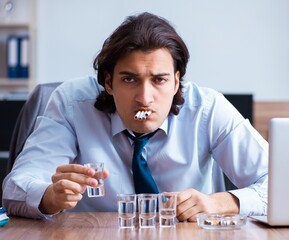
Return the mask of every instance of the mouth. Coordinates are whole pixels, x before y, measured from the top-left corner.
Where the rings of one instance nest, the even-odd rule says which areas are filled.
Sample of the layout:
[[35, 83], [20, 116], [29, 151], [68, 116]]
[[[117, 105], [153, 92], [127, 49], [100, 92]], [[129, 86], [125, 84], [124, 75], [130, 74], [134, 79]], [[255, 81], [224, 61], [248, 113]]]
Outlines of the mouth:
[[147, 119], [147, 117], [149, 117], [152, 112], [151, 110], [140, 110], [135, 114], [134, 119], [139, 121], [143, 121]]

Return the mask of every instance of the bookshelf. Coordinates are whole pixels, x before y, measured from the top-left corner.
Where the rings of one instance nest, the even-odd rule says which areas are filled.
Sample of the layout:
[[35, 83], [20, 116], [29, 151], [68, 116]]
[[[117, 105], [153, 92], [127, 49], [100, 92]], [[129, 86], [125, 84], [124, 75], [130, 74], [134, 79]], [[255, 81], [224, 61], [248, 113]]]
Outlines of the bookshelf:
[[[0, 102], [1, 122], [0, 157], [0, 163], [1, 167], [0, 176], [0, 200], [2, 196], [2, 181], [6, 175], [6, 168], [9, 155], [8, 148], [15, 122], [19, 112], [27, 97], [27, 94], [31, 91], [35, 84], [35, 50], [36, 15], [37, 0], [0, 0]], [[10, 35], [29, 36], [28, 47], [28, 53], [29, 73], [28, 77], [22, 78], [9, 78], [7, 72], [7, 40]]]
[[[34, 87], [35, 83], [35, 37], [36, 21], [35, 14], [37, 0], [27, 0], [23, 1], [19, 0], [2, 0], [0, 3], [0, 98], [5, 98], [6, 94], [12, 94], [27, 93]], [[11, 36], [21, 37], [26, 36], [28, 37], [27, 57], [28, 67], [28, 76], [13, 77], [9, 76], [8, 69], [7, 44], [8, 40]]]

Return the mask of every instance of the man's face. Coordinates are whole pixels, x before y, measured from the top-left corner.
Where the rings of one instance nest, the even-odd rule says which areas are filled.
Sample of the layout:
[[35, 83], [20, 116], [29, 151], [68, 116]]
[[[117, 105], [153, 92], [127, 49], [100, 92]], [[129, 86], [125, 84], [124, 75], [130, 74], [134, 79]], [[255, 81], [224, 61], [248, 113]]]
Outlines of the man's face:
[[[179, 71], [174, 73], [173, 59], [170, 53], [167, 49], [158, 49], [151, 52], [135, 51], [123, 57], [116, 63], [113, 76], [107, 75], [105, 81], [105, 87], [107, 92], [113, 96], [117, 111], [125, 125], [128, 129], [138, 134], [151, 132], [159, 128], [169, 113], [172, 104], [173, 98], [179, 87]], [[135, 114], [140, 110], [146, 111], [150, 110], [152, 112], [146, 119], [141, 121], [134, 118]]]

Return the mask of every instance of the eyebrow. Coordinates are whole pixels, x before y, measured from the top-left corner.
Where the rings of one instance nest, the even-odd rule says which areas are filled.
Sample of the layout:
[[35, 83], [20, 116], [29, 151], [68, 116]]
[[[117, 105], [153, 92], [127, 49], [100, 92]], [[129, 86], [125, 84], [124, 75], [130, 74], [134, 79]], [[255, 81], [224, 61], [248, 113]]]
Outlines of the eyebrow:
[[[140, 76], [139, 74], [128, 71], [120, 71], [119, 74], [122, 75], [128, 75], [136, 77]], [[164, 73], [150, 74], [150, 75], [154, 77], [166, 76], [170, 76], [170, 73], [162, 72]]]

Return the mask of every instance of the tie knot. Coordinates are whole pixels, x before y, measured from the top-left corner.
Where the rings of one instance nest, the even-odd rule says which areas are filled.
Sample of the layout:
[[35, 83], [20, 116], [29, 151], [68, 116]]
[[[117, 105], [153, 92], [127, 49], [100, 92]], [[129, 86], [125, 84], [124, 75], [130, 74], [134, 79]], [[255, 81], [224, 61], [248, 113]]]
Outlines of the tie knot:
[[130, 139], [134, 141], [135, 147], [136, 148], [142, 149], [151, 137], [155, 134], [157, 130], [148, 134], [137, 137], [136, 137], [132, 135], [126, 130], [124, 130], [124, 134], [130, 138]]

